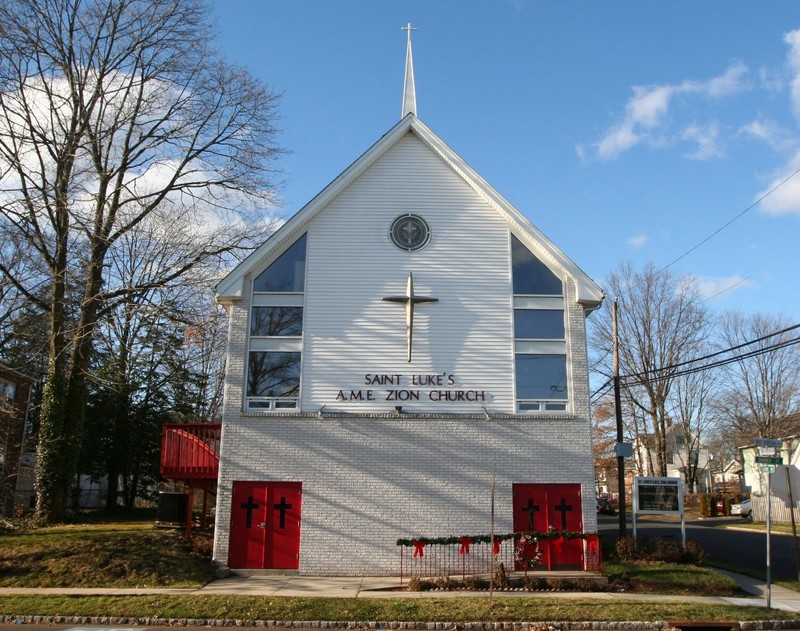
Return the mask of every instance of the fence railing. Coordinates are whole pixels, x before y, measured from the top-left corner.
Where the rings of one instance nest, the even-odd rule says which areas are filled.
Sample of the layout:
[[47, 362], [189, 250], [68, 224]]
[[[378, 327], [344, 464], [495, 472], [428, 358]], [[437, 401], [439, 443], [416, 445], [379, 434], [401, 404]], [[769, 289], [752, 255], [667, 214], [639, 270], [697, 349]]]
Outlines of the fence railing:
[[[530, 561], [530, 543], [526, 547], [528, 561], [524, 553], [520, 561], [520, 543], [511, 538], [493, 543], [480, 541], [465, 546], [463, 542], [432, 545], [420, 545], [420, 541], [415, 541], [410, 545], [399, 545], [401, 581], [405, 579], [418, 578], [467, 576], [492, 573], [502, 563], [507, 572], [516, 571], [532, 572], [548, 570], [547, 566]], [[598, 535], [588, 535], [584, 538], [573, 542], [581, 547], [580, 560], [576, 569], [580, 571], [595, 572], [602, 571], [602, 553]], [[540, 546], [548, 546], [549, 560], [557, 569], [560, 561], [554, 554], [554, 549], [547, 540], [542, 540]]]
[[219, 470], [219, 460], [221, 429], [221, 424], [165, 424], [162, 428], [162, 442], [160, 468], [162, 477], [169, 479], [211, 478], [216, 478]]

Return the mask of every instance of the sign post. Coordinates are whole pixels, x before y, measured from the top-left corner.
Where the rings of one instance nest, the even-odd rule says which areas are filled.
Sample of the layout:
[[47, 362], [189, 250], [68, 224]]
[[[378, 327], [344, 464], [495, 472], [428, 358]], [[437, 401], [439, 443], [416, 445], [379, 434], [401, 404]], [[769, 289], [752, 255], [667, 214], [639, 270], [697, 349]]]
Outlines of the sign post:
[[779, 440], [759, 437], [755, 439], [755, 444], [758, 448], [759, 454], [755, 457], [756, 464], [762, 464], [761, 471], [767, 474], [767, 491], [766, 495], [767, 503], [766, 530], [766, 575], [767, 589], [766, 604], [767, 608], [771, 607], [771, 515], [771, 486], [772, 474], [775, 470], [775, 466], [783, 463], [780, 453], [783, 442]]

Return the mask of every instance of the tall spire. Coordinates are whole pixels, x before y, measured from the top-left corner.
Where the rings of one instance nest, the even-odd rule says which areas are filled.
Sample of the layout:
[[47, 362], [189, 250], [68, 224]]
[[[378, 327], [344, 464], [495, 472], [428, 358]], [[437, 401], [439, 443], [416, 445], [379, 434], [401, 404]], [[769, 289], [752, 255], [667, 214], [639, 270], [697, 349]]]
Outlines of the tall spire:
[[416, 116], [417, 111], [413, 64], [411, 37], [411, 30], [418, 30], [411, 26], [410, 21], [406, 27], [401, 27], [401, 30], [406, 30], [408, 35], [405, 68], [404, 91], [403, 96], [402, 113], [401, 118], [406, 116], [407, 114], [412, 113]]

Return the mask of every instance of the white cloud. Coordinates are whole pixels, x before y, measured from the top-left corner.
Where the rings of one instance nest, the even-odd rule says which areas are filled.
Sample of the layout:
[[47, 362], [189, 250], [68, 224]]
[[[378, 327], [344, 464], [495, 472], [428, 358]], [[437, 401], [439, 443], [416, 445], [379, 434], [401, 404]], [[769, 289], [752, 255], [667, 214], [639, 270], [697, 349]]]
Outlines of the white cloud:
[[[671, 136], [669, 126], [672, 109], [677, 97], [695, 97], [703, 99], [718, 99], [749, 89], [745, 79], [748, 69], [742, 62], [733, 63], [723, 74], [706, 81], [687, 80], [677, 84], [672, 84], [632, 87], [633, 94], [625, 106], [625, 114], [621, 121], [608, 129], [601, 139], [591, 147], [596, 158], [602, 160], [611, 160], [640, 143], [653, 147], [671, 143], [663, 138]], [[689, 156], [706, 158], [717, 157], [716, 142], [710, 145], [708, 132], [703, 135], [694, 135], [687, 139], [697, 142], [702, 139], [704, 144]], [[582, 144], [579, 148], [579, 155], [589, 155]], [[679, 133], [673, 140], [686, 139]]]
[[738, 134], [747, 136], [762, 141], [776, 151], [786, 151], [797, 146], [797, 140], [792, 131], [780, 126], [778, 123], [770, 119], [757, 119], [743, 126], [738, 130]]
[[798, 151], [785, 167], [774, 174], [766, 188], [756, 195], [756, 199], [766, 196], [761, 202], [761, 208], [765, 213], [773, 215], [800, 214], [800, 151]]
[[747, 89], [747, 84], [745, 80], [745, 76], [748, 70], [747, 66], [741, 62], [737, 62], [728, 68], [724, 74], [711, 79], [705, 84], [699, 84], [698, 91], [707, 93], [710, 98], [720, 98], [741, 92]]
[[718, 123], [713, 122], [705, 126], [691, 125], [686, 128], [680, 136], [684, 140], [694, 142], [697, 146], [695, 150], [684, 155], [689, 158], [699, 160], [706, 160], [724, 157], [725, 153], [721, 147], [719, 138], [720, 132]]
[[756, 287], [756, 283], [748, 278], [745, 278], [737, 274], [731, 276], [715, 278], [709, 277], [699, 277], [695, 278], [695, 283], [702, 298], [707, 299], [712, 299], [725, 293], [732, 291]]
[[787, 64], [793, 75], [790, 91], [793, 109], [796, 117], [800, 120], [800, 29], [787, 33], [784, 37], [784, 42], [788, 45], [789, 49], [787, 55]]
[[637, 249], [643, 247], [648, 241], [648, 236], [645, 234], [632, 235], [632, 236], [628, 238], [626, 243], [630, 246]]

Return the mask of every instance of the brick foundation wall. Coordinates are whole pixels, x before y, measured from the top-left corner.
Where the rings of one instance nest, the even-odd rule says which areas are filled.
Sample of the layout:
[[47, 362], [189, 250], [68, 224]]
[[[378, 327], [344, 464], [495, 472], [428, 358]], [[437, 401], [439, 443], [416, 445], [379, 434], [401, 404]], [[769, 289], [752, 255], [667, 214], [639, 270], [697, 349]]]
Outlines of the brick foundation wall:
[[[395, 575], [399, 573], [398, 537], [436, 536], [489, 533], [492, 464], [496, 465], [496, 532], [512, 531], [512, 483], [581, 483], [585, 532], [596, 532], [596, 518], [590, 428], [586, 420], [570, 418], [528, 419], [347, 417], [310, 417], [301, 415], [285, 417], [250, 416], [226, 421], [218, 493], [215, 561], [227, 566], [232, 484], [235, 480], [299, 481], [303, 484], [300, 559], [301, 575]], [[235, 464], [223, 454], [235, 454]]]

